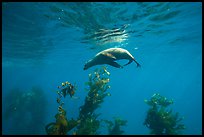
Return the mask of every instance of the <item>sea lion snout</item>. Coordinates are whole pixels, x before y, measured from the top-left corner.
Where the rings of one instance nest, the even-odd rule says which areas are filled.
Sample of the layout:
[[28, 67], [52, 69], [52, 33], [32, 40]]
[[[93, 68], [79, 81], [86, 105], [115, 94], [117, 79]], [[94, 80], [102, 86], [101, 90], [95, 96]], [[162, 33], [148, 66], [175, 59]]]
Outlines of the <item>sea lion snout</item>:
[[87, 70], [87, 65], [85, 63], [83, 70]]
[[89, 68], [88, 63], [87, 61], [84, 66], [83, 70], [87, 70]]

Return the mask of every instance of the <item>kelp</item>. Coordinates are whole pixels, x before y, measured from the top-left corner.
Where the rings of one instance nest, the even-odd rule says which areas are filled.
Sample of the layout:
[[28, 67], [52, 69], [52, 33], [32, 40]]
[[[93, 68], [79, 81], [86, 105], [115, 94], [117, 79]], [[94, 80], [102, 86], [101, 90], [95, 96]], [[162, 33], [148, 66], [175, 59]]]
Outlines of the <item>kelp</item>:
[[183, 119], [183, 117], [179, 117], [179, 113], [178, 112], [174, 113], [173, 114], [172, 109], [168, 110], [167, 107], [172, 104], [173, 104], [173, 100], [169, 100], [165, 97], [164, 97], [159, 94], [154, 94], [151, 98], [150, 100], [145, 100], [145, 104], [146, 102], [150, 107], [151, 108], [147, 111], [147, 115], [145, 119], [144, 125], [150, 129], [150, 134], [163, 135], [173, 135], [180, 134], [180, 131], [184, 129], [186, 129], [185, 128], [184, 124], [180, 124], [180, 123]]
[[110, 87], [108, 84], [110, 80], [109, 79], [108, 77], [110, 74], [104, 66], [103, 68], [94, 70], [94, 73], [90, 73], [89, 76], [89, 81], [85, 83], [88, 85], [88, 95], [86, 96], [84, 104], [80, 107], [79, 118], [81, 122], [77, 128], [76, 134], [79, 135], [94, 135], [99, 134], [97, 130], [99, 129], [100, 125], [100, 120], [97, 119], [97, 117], [101, 114], [97, 114], [96, 115], [95, 110], [100, 107], [101, 104], [106, 96], [110, 96], [110, 93], [106, 92]]

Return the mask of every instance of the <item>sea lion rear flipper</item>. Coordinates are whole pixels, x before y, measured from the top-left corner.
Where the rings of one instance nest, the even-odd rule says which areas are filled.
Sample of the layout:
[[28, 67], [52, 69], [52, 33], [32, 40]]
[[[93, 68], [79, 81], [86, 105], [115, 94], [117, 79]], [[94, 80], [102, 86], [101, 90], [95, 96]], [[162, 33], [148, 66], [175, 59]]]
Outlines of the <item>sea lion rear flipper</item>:
[[123, 66], [122, 66], [116, 62], [112, 62], [108, 64], [110, 65], [117, 68], [123, 68]]
[[109, 53], [103, 53], [101, 54], [107, 57], [111, 58], [115, 60], [116, 58], [116, 57]]
[[137, 67], [141, 67], [141, 66], [134, 58], [134, 60], [137, 65]]

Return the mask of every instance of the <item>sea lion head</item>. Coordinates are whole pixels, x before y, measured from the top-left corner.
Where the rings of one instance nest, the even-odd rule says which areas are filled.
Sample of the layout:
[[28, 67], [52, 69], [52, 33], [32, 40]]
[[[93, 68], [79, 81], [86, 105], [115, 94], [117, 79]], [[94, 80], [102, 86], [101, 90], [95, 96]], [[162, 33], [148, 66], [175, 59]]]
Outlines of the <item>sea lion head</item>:
[[87, 64], [87, 62], [84, 66], [83, 70], [87, 70], [88, 69]]
[[89, 63], [90, 65], [90, 61], [89, 61], [85, 63], [83, 70], [87, 70], [90, 66]]
[[90, 60], [86, 62], [83, 69], [86, 70], [91, 67], [95, 65], [96, 64], [94, 59], [90, 59]]

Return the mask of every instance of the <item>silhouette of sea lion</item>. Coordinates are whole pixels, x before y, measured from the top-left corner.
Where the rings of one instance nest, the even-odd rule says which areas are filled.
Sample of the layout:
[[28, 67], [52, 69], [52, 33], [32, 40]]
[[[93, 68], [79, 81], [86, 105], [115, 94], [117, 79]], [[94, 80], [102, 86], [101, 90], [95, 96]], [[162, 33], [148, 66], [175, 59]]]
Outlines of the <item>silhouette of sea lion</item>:
[[[117, 68], [123, 68], [123, 66], [125, 66], [129, 64], [133, 61], [137, 64], [137, 67], [140, 67], [141, 66], [135, 59], [127, 50], [120, 48], [111, 48], [104, 50], [96, 54], [95, 57], [88, 61], [84, 66], [84, 70], [86, 70], [91, 67], [96, 65], [107, 64]], [[122, 60], [120, 59], [126, 59], [130, 61], [126, 64], [122, 66], [116, 62], [114, 61], [118, 60]]]

